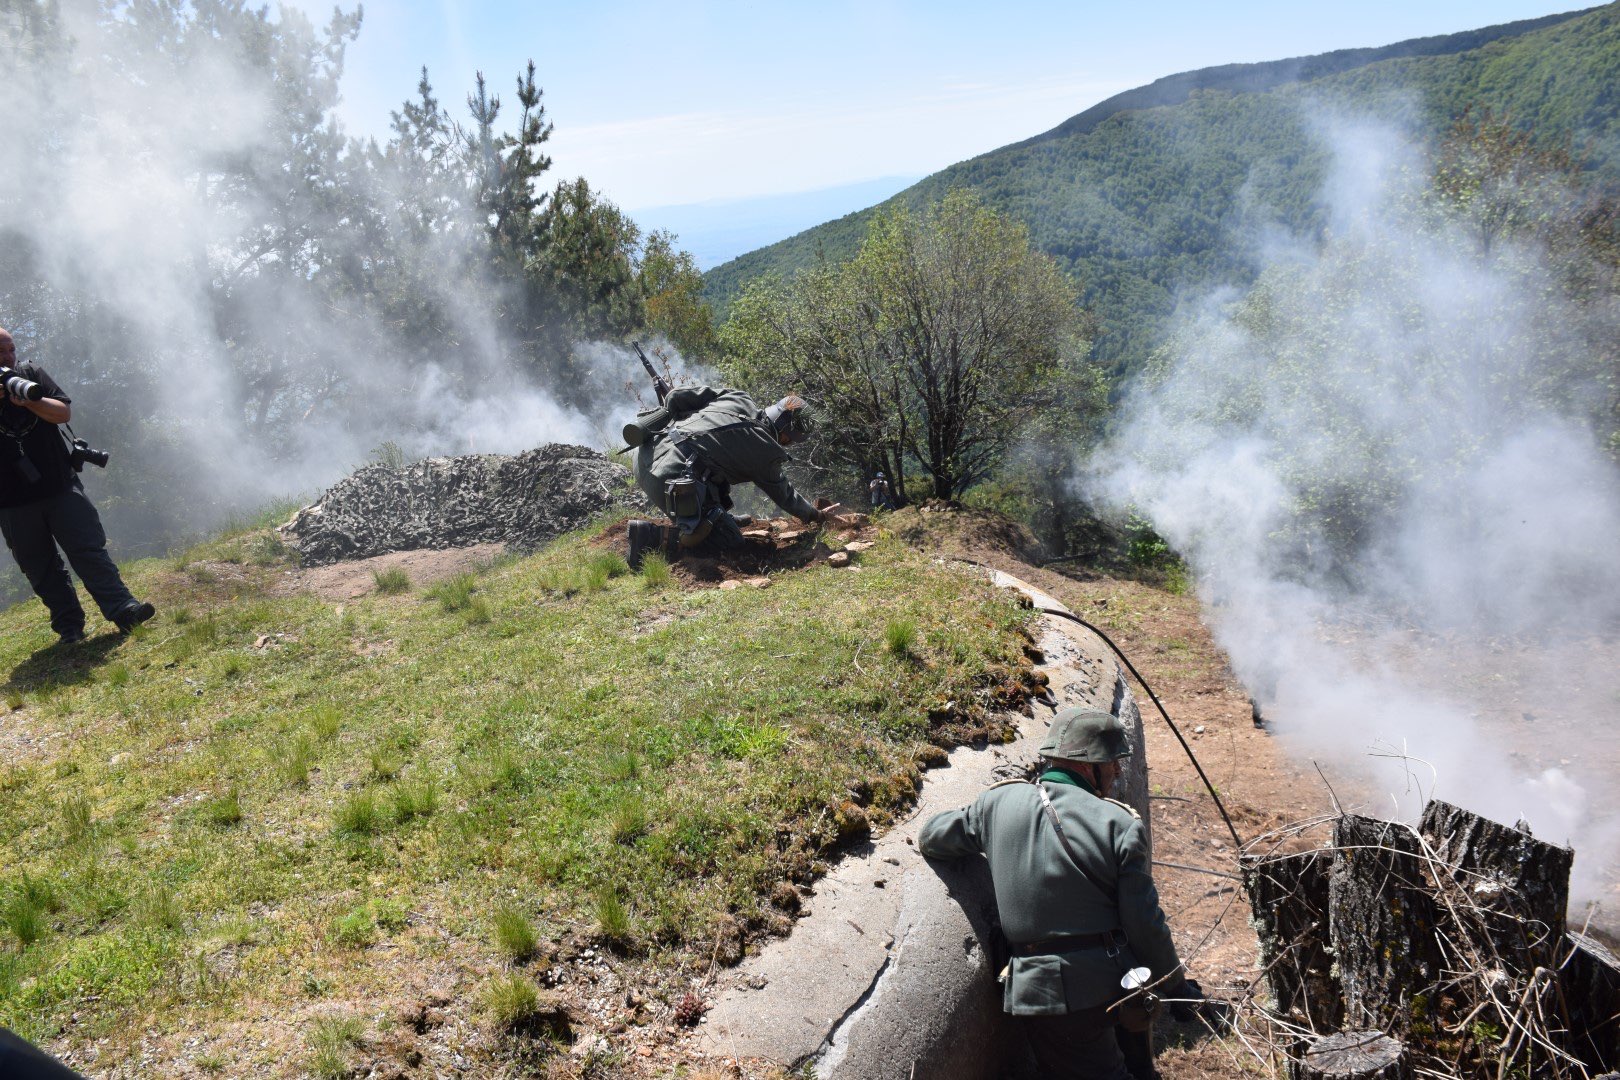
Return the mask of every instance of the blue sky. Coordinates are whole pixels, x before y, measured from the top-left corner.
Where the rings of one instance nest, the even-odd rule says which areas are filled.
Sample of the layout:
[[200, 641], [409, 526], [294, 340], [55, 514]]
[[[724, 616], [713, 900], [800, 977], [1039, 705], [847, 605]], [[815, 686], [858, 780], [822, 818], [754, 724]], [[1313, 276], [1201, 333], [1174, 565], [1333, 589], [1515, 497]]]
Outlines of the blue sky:
[[[975, 154], [1033, 135], [1115, 93], [1177, 71], [1374, 45], [1572, 10], [1567, 0], [1360, 0], [1356, 3], [1178, 0], [1130, 5], [1112, 2], [904, 2], [736, 3], [521, 3], [491, 0], [373, 0], [348, 59], [342, 117], [352, 132], [386, 135], [389, 112], [413, 94], [419, 68], [426, 63], [438, 97], [457, 115], [479, 69], [508, 102], [516, 75], [532, 57], [555, 132], [550, 146], [556, 179], [582, 175], [627, 210], [813, 190], [888, 176], [921, 176]], [[317, 19], [332, 9], [329, 0], [293, 0]]]

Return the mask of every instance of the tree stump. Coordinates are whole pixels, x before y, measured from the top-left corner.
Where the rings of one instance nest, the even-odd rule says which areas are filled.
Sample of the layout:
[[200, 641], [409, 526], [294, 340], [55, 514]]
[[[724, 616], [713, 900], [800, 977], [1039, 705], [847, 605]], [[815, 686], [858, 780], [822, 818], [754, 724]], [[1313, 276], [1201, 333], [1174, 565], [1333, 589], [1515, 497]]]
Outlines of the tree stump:
[[1334, 1034], [1316, 1039], [1304, 1055], [1298, 1074], [1308, 1080], [1404, 1080], [1409, 1074], [1405, 1064], [1402, 1043], [1377, 1031], [1358, 1031]]
[[1482, 955], [1498, 958], [1504, 971], [1518, 979], [1528, 978], [1538, 967], [1556, 967], [1562, 956], [1572, 850], [1536, 840], [1526, 829], [1509, 828], [1437, 799], [1426, 806], [1418, 829], [1431, 845], [1451, 882], [1460, 890], [1459, 900], [1482, 916], [1459, 929], [1476, 938], [1472, 943]]
[[1278, 1017], [1320, 1033], [1335, 1031], [1340, 1026], [1344, 1001], [1334, 974], [1329, 935], [1329, 872], [1332, 862], [1332, 851], [1318, 849], [1305, 852], [1243, 857], [1241, 866], [1260, 943], [1260, 960]]
[[1558, 974], [1568, 1033], [1565, 1048], [1591, 1071], [1620, 1069], [1620, 961], [1598, 941], [1572, 930], [1564, 936], [1568, 956]]
[[1414, 1017], [1425, 1013], [1437, 983], [1442, 960], [1436, 933], [1437, 911], [1418, 836], [1406, 825], [1347, 814], [1335, 823], [1333, 864], [1329, 875], [1330, 937], [1345, 998], [1345, 1026], [1373, 1027], [1405, 1034]]

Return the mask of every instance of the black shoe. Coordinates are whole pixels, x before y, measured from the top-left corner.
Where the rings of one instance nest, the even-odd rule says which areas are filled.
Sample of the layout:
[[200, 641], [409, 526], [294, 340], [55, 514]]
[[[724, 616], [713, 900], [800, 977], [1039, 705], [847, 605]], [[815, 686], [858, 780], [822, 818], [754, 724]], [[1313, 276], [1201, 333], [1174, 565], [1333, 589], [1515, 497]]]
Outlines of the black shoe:
[[643, 555], [649, 551], [661, 551], [663, 547], [663, 529], [655, 523], [643, 520], [632, 520], [627, 525], [628, 550], [626, 562], [632, 571], [640, 571]]
[[71, 630], [60, 633], [58, 643], [62, 645], [71, 645], [84, 641], [86, 637], [85, 631], [81, 628], [79, 629]]
[[121, 633], [128, 634], [138, 625], [152, 619], [156, 613], [154, 606], [148, 602], [135, 602], [122, 610], [114, 620], [115, 624]]

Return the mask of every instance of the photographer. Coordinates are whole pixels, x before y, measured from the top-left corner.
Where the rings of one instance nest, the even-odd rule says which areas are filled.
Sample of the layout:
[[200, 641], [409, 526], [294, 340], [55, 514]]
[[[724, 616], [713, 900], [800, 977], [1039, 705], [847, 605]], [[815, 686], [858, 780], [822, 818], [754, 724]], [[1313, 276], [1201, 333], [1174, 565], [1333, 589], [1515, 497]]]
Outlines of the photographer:
[[4, 395], [0, 399], [0, 531], [20, 568], [51, 613], [51, 624], [63, 643], [72, 644], [85, 638], [85, 615], [57, 548], [61, 549], [104, 615], [126, 633], [155, 614], [152, 604], [136, 600], [124, 584], [106, 549], [106, 538], [98, 514], [85, 494], [60, 427], [71, 419], [70, 399], [43, 369], [31, 364], [16, 365], [16, 345], [9, 331], [0, 328], [0, 377], [4, 382]]

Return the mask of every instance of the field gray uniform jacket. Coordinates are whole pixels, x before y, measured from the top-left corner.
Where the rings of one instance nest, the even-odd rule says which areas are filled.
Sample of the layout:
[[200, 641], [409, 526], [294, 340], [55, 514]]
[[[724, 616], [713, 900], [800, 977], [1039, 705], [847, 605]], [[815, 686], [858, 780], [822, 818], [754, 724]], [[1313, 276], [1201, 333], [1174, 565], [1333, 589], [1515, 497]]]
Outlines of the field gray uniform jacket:
[[[1120, 977], [1133, 966], [1148, 966], [1155, 980], [1171, 976], [1159, 991], [1180, 986], [1179, 962], [1151, 874], [1143, 826], [1129, 807], [1097, 796], [1074, 773], [1051, 768], [1038, 781], [1050, 797], [1069, 842], [1097, 884], [1079, 870], [1056, 833], [1033, 784], [1014, 782], [991, 787], [969, 807], [936, 815], [922, 827], [918, 848], [929, 858], [950, 858], [982, 853], [988, 860], [1003, 931], [1015, 950], [1004, 986], [1004, 1010], [1014, 1015], [1056, 1015], [1102, 1005], [1121, 996]], [[1018, 956], [1018, 945], [1121, 930], [1127, 944], [1116, 957], [1104, 945]]]
[[665, 404], [673, 420], [640, 446], [635, 463], [635, 481], [653, 503], [668, 513], [667, 484], [688, 474], [689, 469], [708, 469], [711, 480], [730, 484], [751, 482], [785, 511], [805, 522], [818, 519], [816, 507], [797, 492], [782, 471], [789, 457], [764, 414], [747, 394], [732, 389], [701, 386], [678, 388], [670, 392]]

